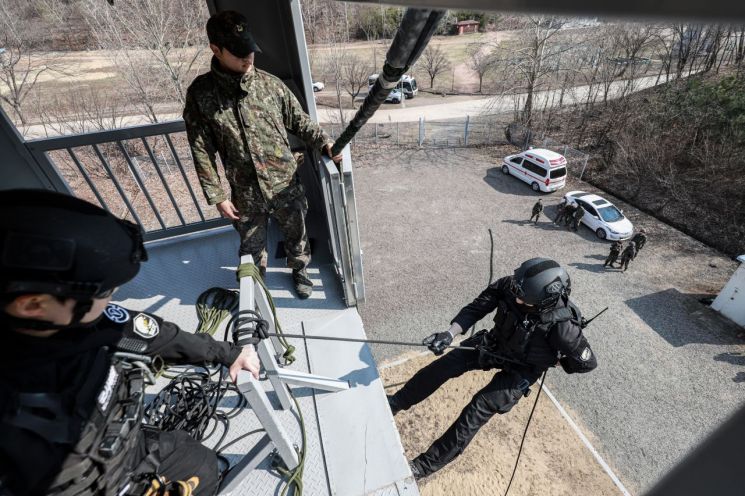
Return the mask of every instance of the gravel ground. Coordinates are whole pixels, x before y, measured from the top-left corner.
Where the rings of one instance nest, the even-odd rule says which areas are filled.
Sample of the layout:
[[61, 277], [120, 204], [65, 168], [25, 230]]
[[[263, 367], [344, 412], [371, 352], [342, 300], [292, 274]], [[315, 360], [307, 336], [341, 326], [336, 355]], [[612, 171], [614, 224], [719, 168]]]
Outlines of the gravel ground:
[[[601, 268], [609, 246], [584, 227], [577, 233], [553, 226], [545, 216], [537, 226], [526, 223], [538, 194], [515, 178], [503, 176], [497, 168], [501, 158], [513, 149], [355, 149], [355, 177], [365, 269], [367, 301], [361, 312], [370, 338], [412, 340], [446, 328], [453, 315], [484, 288], [489, 278], [489, 227], [494, 233], [494, 278], [508, 275], [526, 258], [548, 256], [567, 266], [573, 281], [573, 298], [589, 317], [607, 306], [611, 308], [585, 331], [599, 358], [599, 368], [591, 374], [568, 376], [554, 369], [546, 381], [631, 491], [644, 491], [742, 402], [745, 379], [739, 369], [745, 364], [745, 343], [736, 335], [742, 330], [698, 302], [699, 295], [717, 293], [733, 272], [737, 263], [666, 225], [609, 196], [638, 227], [646, 227], [650, 240], [626, 273]], [[542, 196], [549, 215], [563, 193], [573, 189], [595, 190], [592, 186], [573, 180], [564, 191]], [[393, 358], [408, 350], [381, 345], [374, 350], [379, 360]]]

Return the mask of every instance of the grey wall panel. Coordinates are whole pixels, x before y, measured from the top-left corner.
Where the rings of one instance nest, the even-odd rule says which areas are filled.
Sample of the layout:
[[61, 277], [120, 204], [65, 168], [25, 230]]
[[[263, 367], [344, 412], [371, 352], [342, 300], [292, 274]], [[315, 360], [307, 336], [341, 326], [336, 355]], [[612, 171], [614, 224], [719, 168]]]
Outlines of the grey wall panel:
[[45, 188], [69, 193], [67, 186], [63, 180], [52, 166], [45, 172], [36, 162], [26, 148], [22, 138], [5, 112], [0, 107], [0, 189], [25, 188]]

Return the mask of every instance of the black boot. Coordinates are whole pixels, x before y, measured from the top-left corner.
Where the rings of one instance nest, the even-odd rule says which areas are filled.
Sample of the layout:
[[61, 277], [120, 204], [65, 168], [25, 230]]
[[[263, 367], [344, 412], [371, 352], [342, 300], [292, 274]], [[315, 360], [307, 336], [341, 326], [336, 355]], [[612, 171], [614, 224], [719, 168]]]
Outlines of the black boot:
[[389, 406], [393, 415], [395, 416], [395, 415], [403, 409], [400, 406], [396, 401], [394, 395], [387, 395], [387, 398]]

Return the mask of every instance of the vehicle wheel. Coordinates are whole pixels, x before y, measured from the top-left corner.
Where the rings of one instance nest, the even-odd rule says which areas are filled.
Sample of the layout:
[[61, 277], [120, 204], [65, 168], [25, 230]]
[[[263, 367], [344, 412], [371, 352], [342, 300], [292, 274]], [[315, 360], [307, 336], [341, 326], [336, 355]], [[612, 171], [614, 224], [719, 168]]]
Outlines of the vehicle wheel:
[[607, 234], [605, 230], [603, 228], [599, 228], [596, 230], [596, 234], [599, 239], [604, 240], [607, 238]]
[[502, 171], [505, 175], [509, 175], [510, 174], [509, 169], [510, 168], [506, 165], [503, 165], [501, 169]]
[[537, 182], [533, 182], [531, 185], [532, 189], [537, 192], [540, 191], [540, 187], [538, 183]]

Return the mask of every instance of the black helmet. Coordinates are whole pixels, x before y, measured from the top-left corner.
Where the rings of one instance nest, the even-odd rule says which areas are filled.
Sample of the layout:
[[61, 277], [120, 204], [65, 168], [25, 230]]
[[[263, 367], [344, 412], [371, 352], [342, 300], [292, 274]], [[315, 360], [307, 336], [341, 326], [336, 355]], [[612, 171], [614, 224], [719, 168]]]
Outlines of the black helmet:
[[[39, 293], [74, 299], [78, 302], [74, 311], [73, 325], [89, 310], [93, 299], [102, 296], [135, 277], [139, 270], [140, 262], [147, 260], [140, 227], [130, 222], [119, 219], [110, 213], [90, 203], [68, 195], [42, 190], [0, 190], [0, 296]], [[45, 329], [43, 321], [34, 321], [40, 324], [28, 328]]]
[[534, 258], [524, 262], [515, 270], [512, 285], [514, 294], [527, 304], [532, 305], [541, 310], [554, 307], [562, 295], [570, 296], [571, 288], [571, 282], [566, 270], [553, 260], [545, 258]]

